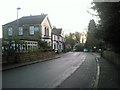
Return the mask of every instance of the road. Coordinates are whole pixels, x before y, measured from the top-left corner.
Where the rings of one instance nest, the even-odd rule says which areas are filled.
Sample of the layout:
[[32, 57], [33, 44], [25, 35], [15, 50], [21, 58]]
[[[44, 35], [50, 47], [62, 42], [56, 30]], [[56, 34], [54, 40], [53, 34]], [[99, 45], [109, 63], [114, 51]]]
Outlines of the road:
[[3, 71], [2, 82], [3, 89], [4, 88], [91, 88], [94, 86], [97, 72], [97, 64], [95, 60], [95, 58], [92, 54], [88, 53], [80, 52], [71, 52], [67, 53], [60, 58], [43, 62], [30, 65], [13, 69], [5, 71]]

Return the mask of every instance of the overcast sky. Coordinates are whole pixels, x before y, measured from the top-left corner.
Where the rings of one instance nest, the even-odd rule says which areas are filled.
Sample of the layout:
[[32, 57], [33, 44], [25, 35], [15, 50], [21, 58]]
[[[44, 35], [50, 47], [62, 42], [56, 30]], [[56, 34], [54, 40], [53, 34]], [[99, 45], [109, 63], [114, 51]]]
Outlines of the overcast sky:
[[86, 28], [87, 28], [89, 21], [94, 18], [88, 13], [85, 11], [89, 10], [92, 0], [1, 0], [0, 3], [0, 12], [1, 10], [0, 17], [0, 39], [2, 36], [2, 25], [6, 24], [7, 23], [17, 19], [17, 9], [15, 8], [19, 7], [22, 9], [20, 10], [19, 11], [19, 18], [24, 17], [22, 16], [36, 15], [40, 15], [41, 13], [48, 14], [48, 16], [52, 25], [52, 26], [56, 26], [58, 28], [63, 28], [63, 29], [65, 33], [74, 32], [76, 31], [81, 32]]

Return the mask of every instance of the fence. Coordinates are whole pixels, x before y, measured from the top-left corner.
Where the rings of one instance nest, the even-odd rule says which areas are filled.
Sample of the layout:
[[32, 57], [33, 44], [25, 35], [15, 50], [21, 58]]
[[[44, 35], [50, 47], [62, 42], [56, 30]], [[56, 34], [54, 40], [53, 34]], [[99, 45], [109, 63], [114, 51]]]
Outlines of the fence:
[[120, 68], [120, 55], [111, 51], [104, 51], [103, 53], [103, 57], [110, 61], [118, 67]]

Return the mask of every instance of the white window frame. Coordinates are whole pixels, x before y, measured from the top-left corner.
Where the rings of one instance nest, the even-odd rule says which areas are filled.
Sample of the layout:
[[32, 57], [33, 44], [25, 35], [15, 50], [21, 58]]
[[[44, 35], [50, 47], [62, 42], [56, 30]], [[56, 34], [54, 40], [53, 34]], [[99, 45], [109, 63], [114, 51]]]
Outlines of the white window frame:
[[55, 39], [57, 42], [57, 35], [55, 35]]
[[18, 31], [18, 35], [23, 35], [23, 27], [19, 27]]
[[14, 28], [10, 27], [8, 29], [8, 35], [11, 36], [13, 35], [13, 29]]
[[30, 26], [29, 29], [29, 33], [30, 35], [34, 35], [35, 32], [34, 27], [35, 26]]

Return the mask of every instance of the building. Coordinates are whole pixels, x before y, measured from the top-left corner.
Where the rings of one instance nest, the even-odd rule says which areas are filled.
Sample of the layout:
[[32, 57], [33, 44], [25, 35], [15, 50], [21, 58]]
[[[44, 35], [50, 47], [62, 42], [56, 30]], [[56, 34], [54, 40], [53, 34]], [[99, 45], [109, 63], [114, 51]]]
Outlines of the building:
[[61, 28], [53, 28], [52, 33], [52, 46], [56, 53], [57, 52], [62, 52], [65, 48], [64, 41], [65, 43], [64, 34], [64, 33]]
[[[2, 25], [3, 35], [3, 39], [7, 39], [18, 38], [22, 41], [26, 42], [28, 44], [26, 44], [27, 46], [27, 50], [30, 47], [34, 47], [38, 46], [38, 40], [41, 40], [47, 42], [51, 47], [52, 43], [51, 38], [52, 27], [47, 14], [40, 14], [42, 15], [29, 16], [25, 16], [19, 19], [6, 24]], [[24, 49], [23, 46], [22, 49]]]
[[86, 38], [87, 34], [87, 32], [82, 32], [81, 35], [80, 43], [85, 44], [86, 40], [87, 36]]

